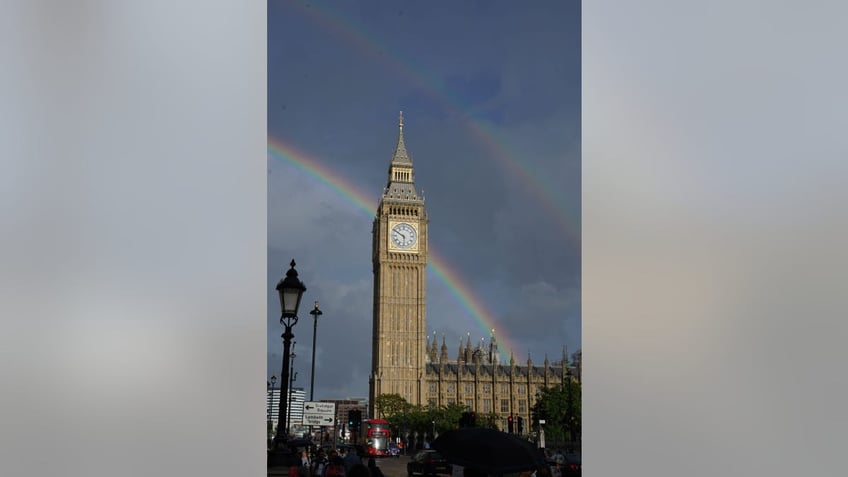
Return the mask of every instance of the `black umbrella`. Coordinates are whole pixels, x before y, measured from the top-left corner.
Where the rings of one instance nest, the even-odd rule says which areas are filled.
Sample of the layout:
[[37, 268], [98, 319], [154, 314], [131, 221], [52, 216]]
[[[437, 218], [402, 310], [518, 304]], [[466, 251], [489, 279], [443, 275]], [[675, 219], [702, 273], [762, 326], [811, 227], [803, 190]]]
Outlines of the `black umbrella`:
[[510, 434], [487, 428], [463, 428], [456, 430], [448, 431], [441, 435], [433, 442], [432, 447], [442, 454], [449, 463], [471, 468], [490, 474], [502, 474], [535, 469], [546, 464], [543, 451], [527, 441]]
[[307, 439], [293, 439], [288, 441], [287, 440], [286, 445], [293, 448], [296, 447], [308, 447], [314, 444], [313, 443], [312, 441]]

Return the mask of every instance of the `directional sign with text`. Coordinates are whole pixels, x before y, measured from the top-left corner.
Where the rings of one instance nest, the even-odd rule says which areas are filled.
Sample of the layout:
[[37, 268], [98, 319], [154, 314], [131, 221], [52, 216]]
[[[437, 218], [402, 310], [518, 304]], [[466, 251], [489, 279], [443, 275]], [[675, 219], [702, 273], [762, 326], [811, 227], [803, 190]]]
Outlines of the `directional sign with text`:
[[303, 424], [313, 426], [335, 426], [335, 415], [336, 407], [335, 403], [321, 402], [304, 402], [303, 413]]

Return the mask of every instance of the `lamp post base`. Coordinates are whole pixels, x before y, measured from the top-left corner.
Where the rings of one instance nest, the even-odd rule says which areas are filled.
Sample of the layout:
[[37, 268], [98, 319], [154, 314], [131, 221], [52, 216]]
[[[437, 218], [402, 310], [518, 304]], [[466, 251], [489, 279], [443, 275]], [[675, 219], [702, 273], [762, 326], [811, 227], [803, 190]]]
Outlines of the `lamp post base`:
[[268, 461], [267, 466], [269, 467], [290, 466], [294, 455], [288, 447], [284, 445], [268, 450]]

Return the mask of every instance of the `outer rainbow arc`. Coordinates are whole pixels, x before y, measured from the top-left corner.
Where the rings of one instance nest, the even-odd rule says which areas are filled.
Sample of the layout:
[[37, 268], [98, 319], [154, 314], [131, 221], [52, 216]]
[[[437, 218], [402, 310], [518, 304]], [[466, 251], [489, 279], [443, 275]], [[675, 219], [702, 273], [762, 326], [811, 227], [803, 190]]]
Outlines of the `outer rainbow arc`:
[[[348, 181], [317, 160], [278, 138], [268, 137], [269, 158], [276, 158], [281, 160], [327, 187], [347, 202], [352, 204], [369, 217], [373, 218], [376, 201]], [[429, 267], [438, 280], [442, 282], [460, 304], [478, 323], [482, 330], [486, 332], [494, 328], [503, 329], [487, 308], [457, 271], [449, 266], [447, 262], [433, 246], [428, 245]], [[505, 349], [513, 348], [507, 336], [499, 336], [498, 340], [507, 346], [499, 349], [501, 357], [505, 357]]]
[[570, 217], [557, 201], [555, 189], [541, 173], [535, 173], [515, 158], [521, 156], [511, 152], [509, 146], [498, 139], [498, 135], [490, 131], [485, 121], [477, 119], [440, 90], [437, 78], [428, 78], [427, 68], [415, 67], [411, 62], [402, 60], [400, 55], [391, 52], [388, 44], [384, 45], [373, 39], [366, 32], [332, 10], [315, 5], [303, 6], [295, 2], [291, 3], [306, 16], [311, 18], [328, 32], [342, 36], [346, 43], [355, 47], [365, 54], [386, 63], [455, 116], [459, 118], [479, 144], [483, 146], [492, 158], [522, 183], [523, 190], [530, 194], [551, 213], [564, 237], [576, 244], [581, 244], [580, 223], [580, 216]]

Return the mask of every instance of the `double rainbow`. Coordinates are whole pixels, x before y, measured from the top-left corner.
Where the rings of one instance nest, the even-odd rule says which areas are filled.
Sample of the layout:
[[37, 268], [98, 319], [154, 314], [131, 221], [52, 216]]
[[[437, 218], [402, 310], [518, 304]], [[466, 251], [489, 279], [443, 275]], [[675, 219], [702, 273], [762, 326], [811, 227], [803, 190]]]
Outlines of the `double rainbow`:
[[558, 198], [557, 185], [546, 174], [546, 170], [533, 167], [520, 161], [521, 154], [513, 151], [489, 122], [481, 118], [476, 118], [462, 107], [459, 101], [440, 91], [441, 79], [432, 74], [430, 69], [416, 64], [393, 51], [391, 45], [380, 41], [363, 27], [326, 6], [311, 3], [291, 2], [290, 4], [305, 17], [310, 19], [326, 33], [339, 37], [344, 44], [376, 60], [384, 63], [405, 81], [425, 94], [452, 116], [458, 118], [472, 139], [485, 150], [485, 157], [492, 159], [511, 177], [520, 183], [522, 191], [530, 195], [542, 207], [559, 230], [566, 246], [575, 245], [579, 247], [581, 238], [579, 208], [571, 210], [563, 205], [563, 200]]
[[[369, 218], [373, 218], [376, 210], [377, 202], [347, 180], [314, 158], [278, 138], [269, 137], [268, 142], [269, 160], [278, 159], [295, 168], [324, 186], [358, 209]], [[450, 266], [434, 246], [430, 244], [428, 252], [429, 263], [428, 270], [432, 272], [438, 280], [444, 283], [453, 297], [457, 299], [461, 306], [479, 325], [481, 330], [487, 334], [493, 329], [505, 330], [497, 321], [493, 314], [475, 294], [472, 289], [456, 270]], [[507, 349], [514, 349], [507, 336], [500, 333], [497, 337], [502, 346], [500, 347], [502, 355]]]

